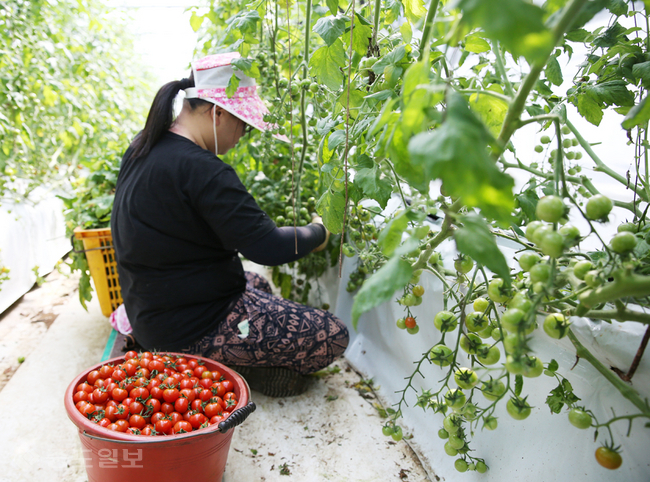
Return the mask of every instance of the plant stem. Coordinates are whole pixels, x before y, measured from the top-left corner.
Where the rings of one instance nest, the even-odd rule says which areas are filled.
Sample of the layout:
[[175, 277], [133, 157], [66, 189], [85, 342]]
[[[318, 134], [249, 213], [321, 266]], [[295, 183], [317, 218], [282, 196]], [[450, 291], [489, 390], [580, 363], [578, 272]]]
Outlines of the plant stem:
[[530, 71], [523, 81], [515, 98], [508, 110], [500, 133], [498, 139], [499, 144], [495, 153], [496, 157], [499, 157], [505, 149], [512, 135], [520, 126], [520, 117], [524, 110], [527, 98], [538, 79], [548, 59], [566, 30], [587, 1], [588, 0], [573, 0], [566, 5], [562, 14], [558, 21], [552, 30], [553, 40], [552, 47], [548, 49], [542, 60], [539, 60], [532, 65]]
[[591, 310], [586, 313], [584, 317], [603, 320], [615, 320], [620, 322], [631, 321], [639, 322], [650, 326], [650, 313], [645, 313], [624, 309], [622, 310]]
[[505, 85], [507, 93], [511, 98], [515, 96], [515, 92], [513, 87], [507, 75], [505, 68], [505, 64], [503, 56], [497, 41], [493, 41], [493, 50], [495, 54], [496, 60], [496, 65], [499, 72]]
[[581, 295], [579, 299], [582, 306], [590, 308], [598, 304], [626, 297], [645, 297], [650, 295], [650, 277], [632, 273], [628, 273], [623, 270], [613, 272], [614, 281], [605, 285], [586, 292]]
[[588, 362], [610, 382], [619, 392], [642, 412], [646, 417], [650, 417], [650, 407], [643, 400], [636, 390], [621, 380], [613, 371], [608, 368], [593, 355], [577, 338], [570, 328], [568, 331], [568, 337], [576, 349], [576, 354], [579, 358], [583, 358]]
[[379, 27], [379, 23], [381, 11], [381, 0], [375, 0], [374, 9], [374, 16], [373, 29], [372, 44], [370, 48], [375, 49], [377, 45], [377, 39]]
[[427, 54], [427, 59], [431, 35], [432, 30], [436, 14], [439, 4], [439, 0], [431, 0], [431, 1], [424, 24], [422, 36], [420, 43], [419, 61], [423, 61], [425, 57], [425, 51]]

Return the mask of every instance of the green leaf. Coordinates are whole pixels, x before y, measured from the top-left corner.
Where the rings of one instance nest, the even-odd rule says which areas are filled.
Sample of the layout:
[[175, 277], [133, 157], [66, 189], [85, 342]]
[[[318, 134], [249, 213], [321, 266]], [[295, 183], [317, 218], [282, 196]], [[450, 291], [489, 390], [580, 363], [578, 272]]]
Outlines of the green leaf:
[[381, 248], [383, 253], [387, 256], [392, 256], [396, 248], [400, 245], [404, 231], [406, 230], [409, 220], [405, 212], [403, 212], [391, 219], [380, 233], [377, 240], [378, 244]]
[[628, 113], [624, 119], [622, 123], [622, 127], [627, 130], [629, 130], [639, 125], [643, 125], [650, 120], [650, 103], [647, 101], [648, 97], [646, 96], [640, 103], [632, 108]]
[[582, 43], [587, 41], [587, 39], [591, 37], [591, 33], [584, 29], [580, 28], [567, 33], [565, 37], [568, 40], [574, 42], [580, 42]]
[[551, 359], [551, 360], [548, 365], [548, 367], [547, 369], [552, 372], [556, 372], [558, 370], [559, 366], [558, 362], [554, 359]]
[[319, 19], [313, 28], [313, 31], [320, 35], [329, 47], [336, 41], [345, 30], [346, 26], [347, 17], [329, 16]]
[[328, 139], [327, 146], [329, 150], [334, 151], [337, 147], [345, 142], [346, 134], [344, 130], [340, 129], [332, 132]]
[[343, 74], [340, 69], [345, 65], [346, 58], [343, 44], [339, 38], [330, 46], [324, 46], [316, 50], [312, 55], [309, 64], [310, 74], [329, 88], [335, 91], [339, 90], [343, 81]]
[[190, 25], [194, 32], [197, 32], [201, 26], [205, 18], [205, 16], [200, 16], [196, 14], [197, 13], [193, 11], [190, 18]]
[[483, 124], [472, 112], [465, 98], [452, 90], [447, 99], [446, 118], [442, 125], [435, 130], [421, 133], [411, 138], [408, 147], [412, 165], [423, 169], [425, 175], [422, 181], [428, 185], [429, 180], [442, 179], [445, 190], [452, 196], [461, 198], [467, 206], [480, 208], [485, 216], [499, 220], [508, 221], [515, 204], [512, 190], [514, 183], [513, 179], [498, 168], [488, 152], [488, 143], [492, 140], [492, 136]]
[[469, 104], [472, 110], [477, 113], [495, 137], [499, 134], [509, 106], [509, 104], [504, 100], [488, 94], [473, 93], [469, 99]]
[[360, 316], [364, 313], [381, 304], [391, 299], [396, 291], [403, 288], [409, 281], [412, 276], [413, 270], [410, 264], [402, 259], [398, 255], [387, 261], [383, 266], [364, 282], [361, 288], [355, 297], [352, 309], [352, 326], [356, 330]]
[[465, 43], [464, 50], [474, 53], [481, 53], [486, 52], [491, 50], [489, 43], [478, 35], [476, 34], [469, 34], [465, 39]]
[[326, 3], [328, 8], [332, 15], [336, 15], [338, 14], [338, 10], [339, 0], [326, 0]]
[[228, 26], [225, 33], [229, 33], [233, 30], [239, 30], [243, 36], [250, 35], [256, 35], [258, 32], [258, 23], [262, 20], [257, 10], [243, 10], [243, 11], [227, 20]]
[[380, 205], [382, 209], [386, 208], [387, 203], [391, 196], [393, 191], [392, 183], [386, 178], [382, 176], [382, 172], [378, 165], [373, 162], [371, 158], [366, 155], [361, 155], [358, 163], [355, 167], [356, 171], [354, 178], [354, 184], [359, 186], [362, 190], [366, 197], [376, 200]]
[[413, 24], [418, 22], [427, 12], [422, 0], [401, 0], [404, 6], [406, 17], [408, 18], [409, 22]]
[[552, 33], [544, 26], [545, 14], [543, 9], [523, 0], [499, 0], [497, 9], [493, 0], [459, 0], [458, 5], [463, 11], [463, 21], [467, 22], [473, 27], [481, 27], [490, 38], [497, 40], [515, 56], [525, 56], [530, 63], [544, 58], [553, 45]]
[[570, 405], [575, 403], [581, 399], [573, 393], [573, 387], [568, 380], [564, 378], [556, 388], [552, 390], [546, 400], [546, 403], [549, 407], [552, 413], [560, 413], [564, 405], [565, 404]]
[[515, 387], [514, 391], [516, 396], [519, 397], [521, 394], [523, 387], [524, 382], [523, 380], [523, 376], [521, 375], [516, 375], [515, 378]]
[[634, 105], [634, 95], [627, 88], [627, 83], [622, 80], [613, 80], [592, 85], [588, 85], [585, 92], [595, 100], [607, 106], [611, 105], [626, 106], [630, 106]]
[[532, 220], [536, 220], [536, 206], [539, 199], [537, 194], [534, 189], [529, 189], [516, 196], [516, 198], [520, 206], [527, 219]]
[[561, 68], [556, 56], [551, 56], [546, 66], [544, 71], [548, 80], [556, 86], [560, 86], [563, 82], [563, 77]]
[[[361, 21], [362, 17], [357, 14], [357, 21], [355, 21], [354, 28], [352, 34], [352, 46], [355, 52], [356, 52], [360, 55], [366, 55], [368, 51], [368, 47], [372, 36], [372, 28]], [[349, 44], [349, 36], [346, 36], [346, 44]]]
[[412, 41], [413, 35], [411, 24], [407, 22], [404, 22], [400, 27], [400, 32], [402, 36], [403, 41], [408, 44]]
[[228, 84], [225, 90], [226, 95], [230, 98], [235, 94], [239, 86], [240, 81], [239, 80], [239, 79], [234, 72], [233, 74], [229, 80]]
[[474, 214], [469, 214], [461, 219], [463, 226], [454, 232], [454, 237], [458, 251], [469, 256], [477, 262], [483, 265], [502, 278], [503, 278], [506, 284], [510, 286], [510, 270], [503, 254], [497, 246], [495, 238], [490, 229], [481, 216]]
[[642, 86], [646, 88], [646, 89], [650, 88], [650, 61], [634, 64], [632, 67], [632, 71], [635, 78], [642, 80]]
[[579, 112], [586, 120], [594, 125], [598, 126], [602, 120], [603, 114], [603, 110], [599, 103], [590, 96], [586, 94], [581, 94], [576, 96], [576, 100], [571, 99], [571, 102], [577, 107]]
[[343, 226], [343, 220], [346, 200], [343, 192], [327, 189], [322, 195], [318, 201], [316, 207], [318, 213], [323, 219], [323, 223], [328, 230], [333, 234], [338, 234], [342, 232]]
[[242, 58], [240, 57], [231, 61], [231, 65], [232, 65], [234, 69], [242, 71], [246, 75], [253, 78], [258, 79], [260, 78], [260, 72], [257, 63], [252, 60], [254, 59]]
[[391, 65], [396, 66], [405, 57], [406, 53], [405, 46], [401, 45], [396, 48], [387, 54], [383, 56], [372, 66], [372, 70], [376, 75], [380, 75], [384, 73], [385, 68]]
[[[589, 0], [582, 8], [571, 24], [567, 29], [567, 31], [572, 31], [581, 28], [595, 16], [595, 15], [606, 7], [610, 0]], [[554, 13], [548, 20], [549, 24], [553, 25], [562, 14], [563, 13], [563, 9]]]
[[628, 13], [628, 8], [627, 3], [623, 0], [609, 0], [607, 5], [607, 9], [615, 16], [624, 16]]

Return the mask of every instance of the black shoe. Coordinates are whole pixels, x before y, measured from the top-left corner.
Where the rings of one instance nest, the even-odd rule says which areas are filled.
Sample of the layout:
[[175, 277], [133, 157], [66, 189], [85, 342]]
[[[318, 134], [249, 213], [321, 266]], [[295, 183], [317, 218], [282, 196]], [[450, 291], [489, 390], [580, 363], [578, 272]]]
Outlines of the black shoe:
[[308, 387], [311, 377], [306, 376], [299, 373], [283, 367], [260, 367], [238, 366], [231, 366], [230, 368], [239, 373], [246, 381], [251, 389], [270, 397], [287, 397], [299, 395], [305, 392]]

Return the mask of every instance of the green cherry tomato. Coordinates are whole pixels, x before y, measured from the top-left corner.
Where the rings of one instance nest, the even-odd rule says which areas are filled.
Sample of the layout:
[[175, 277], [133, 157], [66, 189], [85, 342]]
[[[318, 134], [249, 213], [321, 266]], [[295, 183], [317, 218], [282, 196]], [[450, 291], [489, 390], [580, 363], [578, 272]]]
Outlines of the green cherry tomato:
[[592, 419], [591, 415], [582, 409], [574, 408], [569, 413], [568, 417], [571, 424], [577, 428], [582, 429], [588, 429], [592, 423]]
[[459, 458], [460, 459], [456, 459], [454, 464], [455, 468], [458, 472], [466, 472], [468, 468], [468, 466], [467, 462], [463, 459]]
[[414, 306], [416, 302], [416, 300], [415, 296], [411, 293], [407, 293], [401, 300], [403, 305], [408, 306]]
[[458, 451], [452, 447], [448, 441], [444, 444], [444, 450], [447, 455], [452, 456], [456, 456], [458, 453]]
[[636, 233], [638, 230], [638, 226], [634, 223], [623, 223], [617, 227], [617, 232], [629, 232]]
[[530, 252], [524, 252], [520, 257], [518, 262], [520, 266], [523, 270], [527, 272], [536, 264], [540, 261], [540, 257], [538, 254]]
[[526, 238], [530, 241], [533, 242], [533, 238], [535, 231], [541, 227], [545, 226], [542, 222], [538, 221], [532, 221], [527, 225], [525, 233]]
[[531, 412], [531, 408], [527, 401], [518, 397], [511, 397], [509, 401], [507, 402], [506, 407], [508, 413], [513, 419], [518, 420], [523, 420], [527, 418]]
[[420, 328], [419, 327], [417, 324], [416, 326], [412, 328], [408, 328], [408, 326], [406, 330], [408, 333], [413, 335], [418, 333]]
[[482, 474], [487, 472], [488, 468], [486, 464], [482, 461], [478, 461], [475, 465], [475, 469], [477, 472]]
[[539, 153], [543, 152], [544, 149], [543, 146], [538, 144], [534, 148], [535, 152]]
[[486, 399], [490, 401], [494, 401], [504, 395], [506, 391], [506, 387], [504, 383], [500, 380], [496, 380], [490, 379], [490, 381], [484, 381], [482, 386], [481, 391]]
[[499, 348], [496, 346], [491, 346], [487, 351], [487, 353], [483, 354], [480, 353], [480, 349], [476, 356], [479, 362], [484, 365], [493, 365], [497, 363], [500, 359], [501, 354]]
[[556, 339], [561, 339], [567, 334], [570, 323], [566, 319], [564, 315], [560, 313], [553, 313], [548, 315], [545, 319], [543, 324], [543, 328], [546, 334], [550, 337]]
[[473, 388], [478, 382], [478, 375], [471, 368], [461, 367], [454, 372], [454, 379], [460, 388], [469, 390]]
[[625, 254], [633, 250], [636, 246], [638, 240], [634, 234], [630, 232], [622, 232], [617, 234], [611, 239], [610, 246], [613, 251], [619, 254]]
[[613, 203], [611, 199], [601, 194], [597, 194], [589, 199], [585, 209], [587, 218], [593, 220], [605, 220], [608, 215], [611, 211], [613, 207]]
[[544, 254], [553, 258], [557, 258], [561, 256], [564, 250], [564, 239], [560, 233], [555, 231], [552, 231], [545, 234], [538, 245], [542, 252]]
[[458, 450], [462, 448], [465, 444], [465, 443], [464, 439], [454, 434], [449, 436], [449, 443], [454, 449]]
[[401, 317], [403, 318], [399, 318], [396, 322], [396, 325], [398, 328], [403, 330], [406, 329], [406, 322], [404, 317]]
[[540, 376], [544, 370], [543, 363], [538, 357], [534, 356], [528, 356], [523, 359], [524, 369], [523, 376], [530, 378], [534, 378]]
[[501, 323], [503, 328], [509, 332], [516, 333], [519, 329], [520, 324], [524, 318], [525, 313], [517, 308], [509, 308], [501, 315]]
[[449, 366], [453, 360], [453, 353], [451, 349], [445, 345], [439, 344], [432, 347], [429, 353], [429, 358], [432, 363], [441, 367]]
[[584, 280], [585, 276], [587, 272], [593, 269], [593, 264], [588, 260], [580, 260], [573, 268], [574, 274], [579, 280]]
[[595, 456], [598, 463], [605, 468], [612, 470], [619, 468], [622, 464], [622, 458], [620, 454], [612, 448], [603, 446], [596, 449]]
[[394, 431], [391, 435], [394, 441], [398, 442], [403, 439], [403, 434], [402, 430], [400, 426], [395, 426]]
[[533, 236], [533, 243], [539, 246], [542, 241], [543, 238], [549, 233], [554, 232], [553, 227], [552, 225], [546, 224], [539, 228], [534, 231]]
[[488, 324], [485, 328], [484, 330], [477, 332], [478, 336], [483, 339], [487, 339], [491, 337], [493, 328], [492, 326]]
[[450, 389], [444, 396], [445, 402], [452, 410], [456, 411], [461, 409], [465, 405], [466, 401], [466, 397], [462, 390], [458, 389]]
[[443, 429], [439, 429], [438, 434], [439, 438], [444, 439], [448, 439], [450, 436], [449, 432], [446, 429], [442, 428]]
[[487, 418], [484, 418], [484, 428], [491, 431], [496, 429], [498, 425], [498, 422], [496, 418], [492, 416], [488, 416]]
[[489, 283], [487, 292], [489, 298], [495, 302], [502, 303], [509, 299], [507, 292], [504, 287], [504, 280], [500, 278], [494, 278]]
[[462, 274], [466, 274], [473, 268], [474, 264], [473, 260], [467, 257], [462, 256], [454, 261], [454, 266], [457, 272]]
[[473, 303], [473, 309], [477, 312], [485, 312], [489, 305], [489, 301], [484, 298], [480, 297], [476, 299], [475, 299]]
[[587, 285], [592, 288], [598, 287], [602, 284], [602, 280], [600, 276], [600, 272], [597, 270], [589, 270], [584, 276], [584, 280]]
[[506, 358], [505, 368], [508, 372], [514, 375], [523, 375], [525, 369], [524, 364], [521, 360], [516, 360], [513, 356], [509, 355]]
[[446, 311], [439, 311], [434, 318], [434, 326], [443, 333], [453, 331], [456, 327], [458, 323], [456, 316], [452, 312]]
[[538, 201], [536, 209], [536, 216], [542, 220], [551, 223], [556, 223], [565, 215], [565, 206], [563, 200], [558, 196], [552, 195], [548, 195], [543, 197]]
[[388, 425], [384, 425], [382, 428], [382, 431], [383, 435], [387, 436], [391, 436], [393, 434], [394, 430], [392, 426]]
[[544, 135], [540, 138], [540, 142], [543, 144], [549, 144], [551, 141], [550, 137], [548, 135]]
[[569, 244], [574, 244], [579, 239], [581, 234], [579, 229], [575, 226], [567, 224], [561, 227], [558, 231], [563, 237], [565, 241]]
[[412, 293], [417, 297], [422, 297], [425, 291], [423, 287], [421, 285], [417, 285], [412, 288]]
[[507, 308], [515, 308], [520, 310], [525, 313], [532, 307], [532, 301], [530, 300], [525, 292], [517, 292], [509, 303]]
[[343, 254], [347, 257], [353, 257], [356, 253], [354, 247], [347, 243], [345, 243], [342, 248], [343, 252]]
[[465, 324], [468, 330], [475, 333], [483, 330], [487, 327], [489, 323], [488, 319], [483, 312], [479, 311], [475, 311], [468, 314], [465, 320]]
[[443, 426], [446, 431], [450, 434], [455, 434], [459, 431], [461, 424], [461, 418], [457, 415], [453, 414], [445, 417], [443, 421]]
[[465, 352], [471, 355], [476, 355], [478, 348], [483, 345], [481, 338], [477, 335], [473, 333], [466, 334], [461, 335], [460, 346]]
[[542, 282], [546, 282], [550, 277], [551, 272], [551, 268], [550, 264], [544, 263], [539, 263], [530, 268], [530, 279], [532, 283]]

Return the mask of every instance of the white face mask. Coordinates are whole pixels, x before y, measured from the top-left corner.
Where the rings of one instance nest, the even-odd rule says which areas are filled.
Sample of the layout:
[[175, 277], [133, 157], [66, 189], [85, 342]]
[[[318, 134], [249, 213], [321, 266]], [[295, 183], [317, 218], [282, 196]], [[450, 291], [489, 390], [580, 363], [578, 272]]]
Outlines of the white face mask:
[[218, 143], [217, 139], [216, 120], [216, 106], [214, 106], [213, 109], [212, 113], [213, 121], [213, 125], [214, 145], [214, 152], [218, 157]]

